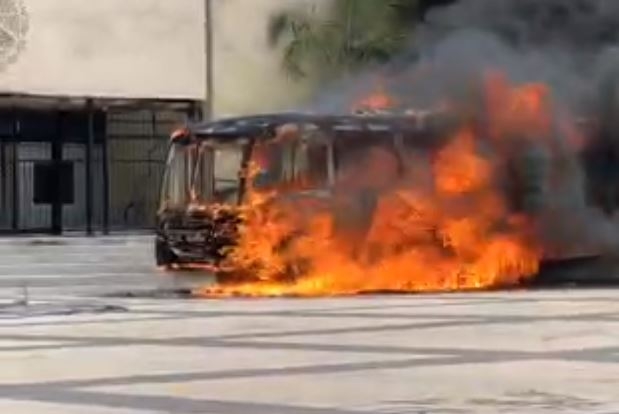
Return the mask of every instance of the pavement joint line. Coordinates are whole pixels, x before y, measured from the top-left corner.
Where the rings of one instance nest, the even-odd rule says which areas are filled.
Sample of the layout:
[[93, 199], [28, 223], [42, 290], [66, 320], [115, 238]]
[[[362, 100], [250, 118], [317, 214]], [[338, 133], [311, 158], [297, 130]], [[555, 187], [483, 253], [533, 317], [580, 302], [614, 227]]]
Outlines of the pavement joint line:
[[[11, 319], [10, 321], [20, 320], [20, 324], [12, 323], [5, 323], [9, 320], [4, 320], [0, 318], [0, 329], [6, 329], [4, 330], [14, 329], [18, 327], [40, 327], [44, 326], [51, 327], [93, 325], [104, 325], [112, 322], [115, 324], [127, 324], [145, 322], [153, 322], [177, 320], [186, 320], [185, 318], [175, 317], [148, 317], [144, 318], [129, 318], [119, 319], [115, 318], [111, 319], [83, 320], [58, 321], [52, 322], [32, 322], [24, 321], [24, 319]], [[118, 313], [114, 314], [106, 314], [105, 316], [119, 315]], [[0, 348], [0, 352], [4, 349]]]
[[[22, 341], [62, 343], [64, 348], [93, 348], [136, 346], [189, 347], [205, 347], [268, 350], [300, 350], [320, 352], [337, 352], [352, 353], [405, 354], [455, 356], [478, 356], [476, 362], [480, 363], [495, 362], [495, 360], [570, 360], [577, 359], [590, 362], [619, 362], [619, 347], [597, 347], [574, 350], [548, 351], [527, 351], [462, 348], [420, 347], [414, 346], [408, 347], [360, 345], [345, 345], [297, 342], [299, 343], [281, 342], [249, 341], [236, 341], [205, 339], [200, 337], [148, 338], [110, 337], [88, 337], [60, 336], [56, 335], [36, 336], [10, 334], [3, 335], [3, 339]], [[51, 350], [59, 347], [55, 345], [47, 347]], [[616, 359], [608, 359], [612, 355]]]
[[[329, 329], [256, 332], [250, 333], [221, 335], [209, 337], [206, 339], [224, 340], [250, 338], [270, 338], [318, 335], [329, 335], [349, 333], [365, 333], [381, 331], [399, 331], [403, 329], [421, 329], [446, 328], [465, 325], [491, 323], [502, 323], [506, 320], [490, 321], [486, 320], [482, 317], [471, 318], [460, 318], [460, 316], [456, 319], [442, 318], [435, 322], [430, 321], [426, 322], [422, 322], [425, 319], [431, 319], [419, 314], [417, 317], [411, 317], [411, 319], [421, 319], [422, 321], [408, 324], [376, 325], [355, 326], [351, 327], [338, 327]], [[170, 320], [190, 318], [198, 318], [201, 316], [191, 315], [179, 315], [173, 312], [168, 312], [161, 310], [154, 313], [158, 315], [153, 320]], [[138, 309], [131, 309], [130, 313], [133, 315], [152, 315], [152, 312]], [[604, 319], [599, 315], [592, 315], [591, 320], [601, 320], [611, 322], [616, 322], [618, 318]], [[115, 320], [116, 323], [137, 322], [145, 321], [150, 319], [135, 318], [133, 321], [121, 320]], [[80, 321], [79, 324], [90, 324], [105, 323], [108, 321]], [[13, 329], [15, 325], [0, 325], [0, 328]], [[529, 320], [518, 319], [517, 322], [526, 322]], [[557, 318], [545, 318], [545, 320], [553, 320]], [[56, 325], [53, 322], [44, 325]], [[34, 327], [40, 324], [33, 323]], [[578, 321], [583, 318], [579, 318], [574, 321]], [[507, 320], [511, 323], [515, 320]], [[67, 322], [67, 326], [73, 322]], [[561, 320], [566, 317], [560, 317]]]
[[333, 407], [317, 407], [297, 406], [288, 404], [258, 403], [204, 399], [197, 399], [182, 397], [155, 395], [135, 395], [124, 393], [94, 392], [83, 390], [66, 389], [32, 390], [15, 390], [13, 394], [3, 395], [0, 391], [0, 398], [29, 401], [52, 402], [67, 405], [107, 407], [115, 409], [126, 408], [151, 412], [199, 414], [218, 412], [232, 414], [368, 414], [364, 411], [358, 411]]
[[[251, 368], [245, 368], [211, 371], [199, 371], [195, 372], [137, 375], [91, 379], [65, 380], [29, 383], [7, 384], [6, 388], [20, 388], [24, 387], [41, 388], [91, 388], [140, 384], [156, 384], [204, 381], [213, 381], [225, 379], [240, 379], [244, 378], [292, 376], [301, 375], [313, 375], [336, 374], [344, 372], [355, 372], [390, 369], [388, 370], [397, 370], [428, 366], [443, 366], [467, 364], [475, 364], [483, 362], [480, 355], [469, 357], [463, 356], [453, 353], [427, 357], [422, 353], [418, 353], [422, 357], [410, 358], [382, 359], [335, 363], [287, 366], [283, 367]], [[524, 360], [529, 358], [520, 358], [519, 360]], [[505, 362], [505, 360], [499, 360], [498, 362]], [[490, 362], [496, 362], [496, 359]]]
[[[458, 321], [467, 321], [472, 324], [483, 323], [491, 324], [504, 323], [517, 323], [553, 321], [598, 321], [607, 319], [610, 322], [616, 321], [619, 316], [616, 312], [594, 312], [585, 314], [580, 313], [551, 315], [544, 316], [540, 315], [502, 315], [498, 316], [481, 314], [459, 314], [455, 316], [447, 314], [427, 314], [405, 315], [400, 318], [412, 320], [419, 319], [435, 319], [438, 321], [457, 318]], [[341, 318], [364, 319], [377, 319], [375, 320], [390, 319], [383, 314], [372, 314], [340, 313], [336, 312], [328, 313], [310, 313], [303, 311], [214, 311], [191, 311], [183, 310], [179, 311], [167, 310], [166, 314], [177, 314], [185, 316], [220, 317], [263, 317], [267, 316], [278, 317], [321, 318]], [[140, 310], [141, 313], [147, 313], [152, 312], [147, 310]]]
[[[235, 369], [215, 371], [205, 371], [186, 373], [153, 374], [76, 380], [66, 380], [32, 383], [8, 384], [2, 388], [12, 389], [25, 387], [40, 388], [87, 388], [136, 384], [156, 384], [231, 379], [253, 377], [329, 374], [372, 370], [417, 368], [427, 366], [444, 366], [469, 364], [499, 363], [532, 360], [561, 360], [567, 358], [582, 358], [584, 353], [614, 353], [619, 351], [617, 347], [597, 348], [584, 351], [556, 351], [552, 352], [536, 351], [511, 351], [451, 348], [420, 347], [415, 349], [416, 358], [400, 359], [388, 359], [330, 364], [321, 364], [268, 368]], [[584, 361], [591, 361], [585, 357]]]
[[4, 281], [18, 279], [22, 279], [26, 281], [33, 279], [56, 279], [67, 280], [67, 278], [76, 279], [90, 279], [100, 277], [125, 277], [129, 276], [131, 277], [144, 276], [148, 275], [144, 272], [123, 272], [123, 274], [106, 272], [99, 272], [95, 273], [82, 273], [61, 275], [48, 273], [32, 274], [6, 274], [0, 275], [0, 284]]

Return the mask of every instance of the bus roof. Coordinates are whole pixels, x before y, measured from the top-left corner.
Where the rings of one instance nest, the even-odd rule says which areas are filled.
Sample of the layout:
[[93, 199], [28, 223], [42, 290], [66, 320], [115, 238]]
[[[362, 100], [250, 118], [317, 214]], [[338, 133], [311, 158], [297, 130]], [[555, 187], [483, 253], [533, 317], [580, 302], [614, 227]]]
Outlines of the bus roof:
[[175, 132], [173, 139], [190, 136], [197, 140], [206, 139], [219, 139], [223, 140], [241, 137], [271, 137], [279, 126], [290, 124], [311, 124], [321, 128], [329, 130], [378, 132], [383, 131], [422, 131], [427, 129], [425, 119], [434, 113], [420, 113], [398, 114], [375, 113], [340, 115], [329, 115], [295, 112], [283, 113], [262, 114], [228, 118], [207, 122], [191, 124], [184, 129], [184, 133]]

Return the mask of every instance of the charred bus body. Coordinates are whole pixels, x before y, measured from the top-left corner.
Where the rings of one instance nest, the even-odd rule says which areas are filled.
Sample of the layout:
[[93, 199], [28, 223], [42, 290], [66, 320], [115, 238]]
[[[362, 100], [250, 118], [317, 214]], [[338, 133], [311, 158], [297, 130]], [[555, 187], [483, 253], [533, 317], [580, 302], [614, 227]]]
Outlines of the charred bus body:
[[[262, 170], [252, 179], [252, 186], [260, 189], [277, 188], [282, 198], [309, 194], [313, 198], [333, 201], [338, 195], [334, 185], [350, 164], [357, 164], [355, 174], [365, 169], [359, 166], [359, 154], [378, 147], [390, 160], [386, 163], [393, 169], [382, 180], [396, 180], [404, 174], [412, 152], [430, 157], [443, 147], [462, 124], [462, 120], [439, 112], [326, 116], [291, 113], [241, 117], [190, 126], [173, 134], [162, 188], [155, 247], [157, 265], [162, 266], [197, 264], [209, 266], [216, 270], [225, 258], [227, 248], [235, 245], [240, 217], [234, 210], [244, 202], [248, 189], [247, 174], [250, 163], [258, 164]], [[537, 209], [543, 192], [544, 162], [535, 161], [535, 151], [509, 148], [514, 154], [507, 161], [503, 187], [512, 211]], [[369, 223], [379, 195], [370, 191], [357, 191], [352, 199], [348, 197], [341, 217], [336, 218], [344, 228], [349, 220]], [[542, 169], [521, 166], [531, 162]], [[366, 180], [381, 180], [370, 173]], [[594, 196], [593, 203], [607, 210]], [[590, 156], [584, 151], [585, 160]]]
[[[234, 207], [243, 203], [247, 189], [246, 175], [250, 160], [263, 169], [252, 180], [252, 186], [259, 188], [281, 187], [283, 197], [310, 193], [318, 198], [330, 197], [335, 177], [349, 162], [354, 162], [357, 153], [372, 147], [380, 147], [392, 154], [401, 164], [401, 151], [407, 146], [428, 148], [439, 147], [448, 125], [441, 116], [381, 115], [323, 116], [292, 113], [242, 117], [191, 126], [172, 135], [166, 171], [162, 183], [160, 208], [157, 215], [156, 258], [158, 266], [191, 264], [212, 265], [215, 270], [224, 257], [225, 247], [234, 246], [235, 230], [240, 218], [233, 213], [234, 209], [221, 209], [221, 205]], [[295, 189], [286, 192], [287, 187]]]

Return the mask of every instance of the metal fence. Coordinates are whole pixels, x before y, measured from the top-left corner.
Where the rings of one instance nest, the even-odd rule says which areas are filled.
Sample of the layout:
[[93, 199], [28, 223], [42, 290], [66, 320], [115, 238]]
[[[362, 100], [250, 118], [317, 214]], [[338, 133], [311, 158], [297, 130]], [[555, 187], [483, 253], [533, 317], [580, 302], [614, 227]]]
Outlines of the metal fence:
[[160, 181], [164, 171], [170, 131], [183, 122], [182, 116], [178, 113], [168, 112], [136, 111], [138, 112], [110, 114], [108, 121], [108, 139], [111, 193], [110, 204], [110, 222], [113, 229], [138, 228], [149, 228], [153, 226], [159, 198]]
[[[10, 111], [0, 109], [0, 232], [39, 232], [77, 230], [107, 230], [147, 229], [153, 226], [159, 199], [160, 181], [164, 171], [170, 132], [176, 127], [185, 123], [189, 115], [187, 110], [172, 110], [165, 108], [100, 110], [97, 126], [84, 112], [69, 115], [57, 109]], [[51, 201], [41, 200], [47, 196]], [[55, 178], [48, 177], [52, 172]]]

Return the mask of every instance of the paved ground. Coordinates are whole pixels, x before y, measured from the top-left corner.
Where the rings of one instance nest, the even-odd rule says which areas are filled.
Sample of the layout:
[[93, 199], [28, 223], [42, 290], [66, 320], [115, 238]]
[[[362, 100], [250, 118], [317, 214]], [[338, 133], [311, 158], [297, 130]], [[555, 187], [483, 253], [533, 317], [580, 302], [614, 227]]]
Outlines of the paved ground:
[[552, 412], [619, 413], [619, 291], [601, 290], [516, 292], [463, 295], [404, 296], [309, 300], [173, 300], [101, 298], [103, 293], [134, 288], [172, 287], [195, 282], [195, 276], [178, 279], [152, 269], [149, 239], [136, 237], [99, 240], [71, 239], [59, 244], [34, 244], [28, 239], [0, 239], [0, 413], [202, 413], [266, 414], [379, 413], [535, 413]]

